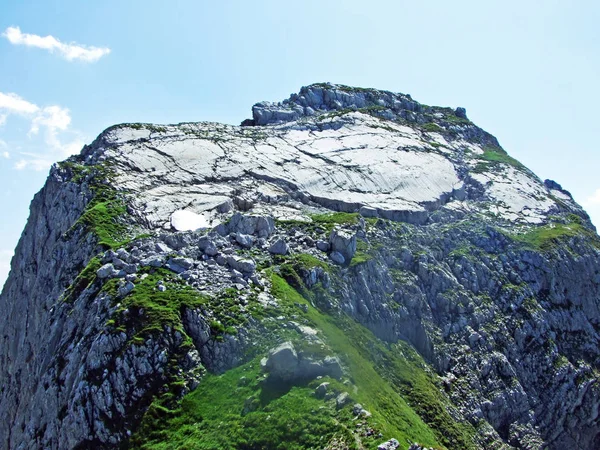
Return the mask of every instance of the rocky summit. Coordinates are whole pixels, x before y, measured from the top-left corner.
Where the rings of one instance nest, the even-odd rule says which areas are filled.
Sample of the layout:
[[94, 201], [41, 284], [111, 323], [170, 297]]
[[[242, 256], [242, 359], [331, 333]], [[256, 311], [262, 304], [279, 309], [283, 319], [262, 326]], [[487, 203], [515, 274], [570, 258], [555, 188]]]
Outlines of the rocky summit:
[[470, 121], [464, 108], [426, 106], [403, 94], [324, 83], [307, 86], [280, 103], [259, 102], [240, 127], [206, 122], [171, 125], [125, 124], [110, 127], [77, 155], [53, 166], [45, 185], [32, 201], [30, 216], [12, 261], [11, 272], [0, 298], [0, 449], [149, 449], [600, 449], [600, 239], [587, 214], [556, 181], [543, 181], [503, 150], [496, 138]]

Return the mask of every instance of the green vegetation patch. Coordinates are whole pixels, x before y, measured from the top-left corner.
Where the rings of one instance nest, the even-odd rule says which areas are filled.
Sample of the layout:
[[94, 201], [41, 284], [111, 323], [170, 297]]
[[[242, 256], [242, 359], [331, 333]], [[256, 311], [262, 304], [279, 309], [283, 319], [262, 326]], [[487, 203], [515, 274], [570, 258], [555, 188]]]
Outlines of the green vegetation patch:
[[[379, 372], [381, 368], [373, 358], [373, 349], [379, 349], [385, 357], [379, 362], [383, 365], [399, 357], [390, 351], [368, 330], [344, 315], [331, 316], [323, 313], [309, 305], [308, 301], [278, 275], [272, 274], [272, 294], [285, 304], [303, 303], [309, 307], [306, 316], [313, 325], [323, 333], [327, 344], [342, 360], [348, 369], [351, 380], [357, 389], [351, 396], [373, 414], [373, 426], [380, 429], [386, 439], [394, 437], [402, 443], [417, 442], [429, 446], [438, 446], [441, 441], [442, 429], [438, 435], [426, 424], [406, 401]], [[439, 392], [431, 380], [427, 388], [438, 395], [433, 399], [424, 395], [422, 396], [441, 406], [435, 410], [451, 419], [439, 399]], [[421, 367], [411, 366], [411, 370], [423, 371]], [[420, 405], [423, 410], [431, 406], [427, 404]], [[464, 448], [471, 448], [467, 444]]]
[[[490, 163], [500, 163], [508, 165], [519, 169], [523, 169], [525, 168], [519, 161], [512, 157], [508, 155], [506, 151], [500, 147], [494, 146], [485, 146], [483, 149], [484, 153], [482, 155], [478, 155], [479, 158]], [[481, 162], [475, 167], [475, 171], [485, 171], [487, 166], [481, 165], [480, 167]]]
[[[357, 448], [344, 424], [352, 425], [348, 410], [336, 410], [333, 402], [315, 398], [313, 394], [316, 385], [326, 380], [315, 381], [308, 385], [292, 386], [275, 386], [265, 382], [259, 363], [259, 357], [221, 375], [207, 374], [195, 391], [184, 397], [177, 409], [155, 408], [144, 416], [143, 423], [132, 440], [132, 447], [146, 449], [291, 449], [324, 448], [331, 440], [336, 438], [349, 444], [349, 448]], [[336, 385], [336, 381], [327, 379], [332, 385]]]
[[85, 165], [70, 161], [61, 162], [61, 168], [70, 172], [70, 181], [74, 183], [87, 183], [89, 188], [93, 195], [85, 210], [74, 226], [81, 225], [89, 232], [94, 233], [98, 239], [98, 244], [110, 248], [117, 248], [127, 243], [130, 239], [128, 226], [122, 220], [127, 212], [125, 201], [107, 182], [115, 175], [110, 169], [102, 165]]
[[360, 217], [358, 213], [334, 212], [336, 213], [332, 213], [314, 214], [310, 216], [314, 223], [321, 226], [327, 230], [328, 232], [332, 231], [335, 226], [342, 225], [354, 225], [358, 223]]
[[92, 200], [80, 218], [77, 223], [83, 224], [87, 230], [94, 233], [98, 238], [98, 244], [111, 248], [117, 248], [128, 242], [127, 234], [128, 228], [118, 220], [126, 213], [126, 207], [123, 200], [113, 198], [101, 201]]
[[304, 253], [294, 255], [289, 258], [289, 262], [297, 269], [304, 269], [309, 270], [318, 267], [322, 268], [324, 271], [329, 272], [332, 270], [332, 266], [327, 262], [320, 259], [310, 254]]
[[440, 133], [444, 131], [440, 126], [432, 122], [424, 123], [421, 127], [423, 131], [430, 132], [436, 132]]
[[96, 272], [102, 266], [100, 258], [97, 256], [90, 260], [84, 269], [79, 274], [70, 286], [66, 290], [63, 296], [63, 300], [70, 303], [74, 301], [78, 298], [80, 294], [92, 284], [93, 284], [97, 277]]
[[377, 248], [372, 248], [367, 242], [361, 239], [357, 239], [357, 248], [355, 253], [350, 263], [350, 268], [367, 262], [373, 259], [374, 257], [372, 253]]
[[[181, 314], [184, 308], [195, 308], [205, 304], [208, 299], [176, 277], [170, 271], [160, 269], [137, 282], [132, 292], [120, 300], [121, 306], [112, 319], [115, 327], [125, 330], [132, 330], [132, 324], [137, 333], [136, 337], [142, 339], [154, 333], [159, 333], [163, 331], [165, 325], [169, 325], [185, 334], [181, 323]], [[102, 290], [114, 296], [117, 288], [118, 278], [106, 282]], [[165, 286], [166, 290], [162, 291], [158, 289], [159, 281]], [[128, 315], [123, 314], [124, 310], [128, 310]]]
[[590, 243], [600, 249], [600, 240], [597, 235], [585, 227], [580, 222], [574, 221], [569, 223], [552, 223], [532, 228], [525, 232], [520, 234], [508, 234], [512, 239], [528, 247], [537, 251], [548, 251], [554, 248], [567, 239], [571, 237], [582, 236], [589, 238]]

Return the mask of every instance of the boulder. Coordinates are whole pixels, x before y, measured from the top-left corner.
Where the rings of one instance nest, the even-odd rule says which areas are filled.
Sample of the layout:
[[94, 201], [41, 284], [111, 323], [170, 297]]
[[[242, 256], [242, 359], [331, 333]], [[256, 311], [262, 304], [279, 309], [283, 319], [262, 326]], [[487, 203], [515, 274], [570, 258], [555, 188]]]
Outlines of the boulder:
[[463, 107], [457, 107], [454, 112], [454, 114], [455, 116], [463, 119], [467, 119], [466, 109]]
[[341, 378], [342, 372], [341, 366], [337, 357], [329, 356], [321, 360], [314, 359], [310, 356], [298, 353], [291, 342], [286, 342], [269, 351], [269, 356], [264, 360], [263, 369], [269, 373], [270, 379], [289, 383], [290, 382], [313, 379], [319, 376], [329, 376], [337, 378]]
[[174, 257], [176, 258], [170, 258], [167, 262], [166, 266], [171, 270], [179, 274], [187, 270], [193, 266], [194, 262], [191, 258]]
[[269, 252], [272, 254], [281, 255], [286, 255], [289, 251], [289, 247], [287, 243], [282, 239], [278, 239], [277, 241], [272, 244], [269, 248]]
[[340, 253], [344, 258], [345, 262], [350, 262], [356, 251], [357, 242], [357, 238], [355, 233], [351, 233], [343, 230], [338, 229], [334, 229], [331, 233], [329, 238], [329, 242], [331, 247], [331, 251]]
[[226, 229], [229, 233], [238, 233], [250, 235], [256, 235], [260, 238], [261, 237], [265, 238], [273, 234], [275, 227], [274, 221], [272, 217], [264, 216], [244, 215], [240, 213], [236, 213], [231, 218], [229, 222], [225, 225]]
[[252, 247], [254, 243], [254, 239], [252, 236], [238, 232], [235, 236], [235, 239], [238, 244], [247, 249], [251, 248]]
[[361, 404], [357, 403], [353, 406], [353, 415], [367, 418], [365, 417], [370, 417], [371, 413], [363, 408]]
[[298, 367], [298, 356], [296, 350], [291, 342], [286, 342], [271, 350], [265, 364], [265, 370], [274, 378], [283, 381], [290, 381], [296, 378], [296, 375]]
[[[251, 274], [255, 272], [256, 268], [256, 263], [251, 259], [247, 259], [234, 255], [230, 255], [226, 257], [226, 261], [230, 268], [236, 270], [245, 274]], [[216, 260], [219, 262], [219, 259]]]

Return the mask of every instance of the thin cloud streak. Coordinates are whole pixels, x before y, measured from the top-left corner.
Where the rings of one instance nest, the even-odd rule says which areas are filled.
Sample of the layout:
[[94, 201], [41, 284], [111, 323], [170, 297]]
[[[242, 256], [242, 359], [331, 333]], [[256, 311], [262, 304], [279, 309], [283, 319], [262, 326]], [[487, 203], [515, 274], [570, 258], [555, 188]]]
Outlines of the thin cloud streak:
[[50, 35], [43, 37], [38, 35], [26, 33], [22, 33], [19, 27], [8, 27], [2, 35], [10, 42], [15, 45], [23, 45], [47, 50], [52, 53], [56, 52], [69, 61], [79, 60], [85, 62], [92, 63], [97, 61], [104, 56], [109, 54], [111, 50], [105, 47], [101, 47], [87, 46], [75, 43], [63, 43], [58, 39]]

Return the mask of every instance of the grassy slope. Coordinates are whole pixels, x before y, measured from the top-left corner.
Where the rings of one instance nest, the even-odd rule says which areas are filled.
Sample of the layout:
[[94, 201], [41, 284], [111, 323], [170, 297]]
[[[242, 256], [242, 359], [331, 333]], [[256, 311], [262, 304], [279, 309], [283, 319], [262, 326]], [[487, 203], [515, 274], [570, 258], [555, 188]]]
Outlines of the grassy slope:
[[[359, 402], [373, 414], [367, 423], [384, 437], [361, 437], [349, 407], [337, 411], [332, 400], [328, 402], [314, 397], [314, 387], [323, 380], [278, 391], [264, 382], [259, 363], [259, 357], [220, 376], [207, 374], [197, 389], [185, 397], [179, 406], [170, 409], [156, 405], [145, 415], [142, 425], [132, 440], [133, 447], [148, 449], [184, 448], [193, 449], [323, 448], [330, 442], [344, 442], [351, 448], [375, 448], [378, 442], [394, 437], [400, 441], [402, 448], [407, 448], [411, 441], [437, 448], [470, 448], [472, 431], [452, 420], [439, 396], [439, 389], [422, 360], [410, 346], [402, 343], [387, 347], [363, 327], [344, 315], [330, 316], [316, 309], [281, 277], [272, 273], [272, 293], [281, 301], [280, 313], [300, 315], [319, 331], [322, 338], [347, 367], [351, 385], [345, 386], [334, 380], [329, 380], [336, 392], [349, 391], [353, 402]], [[307, 304], [308, 312], [301, 312], [294, 304]]]

